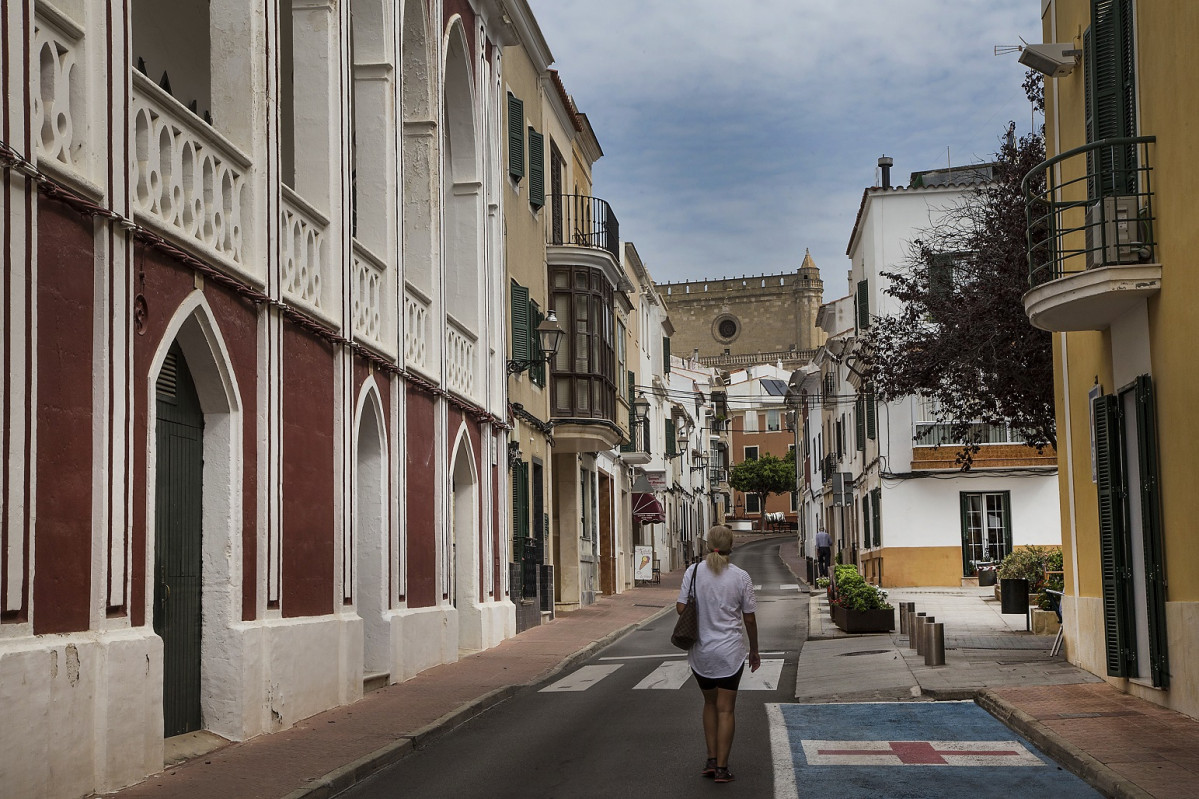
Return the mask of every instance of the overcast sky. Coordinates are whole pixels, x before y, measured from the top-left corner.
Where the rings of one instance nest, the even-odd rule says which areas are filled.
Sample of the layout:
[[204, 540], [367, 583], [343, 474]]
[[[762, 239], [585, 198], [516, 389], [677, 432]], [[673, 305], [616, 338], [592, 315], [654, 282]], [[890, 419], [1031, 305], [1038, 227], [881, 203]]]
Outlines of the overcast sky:
[[894, 158], [893, 183], [905, 183], [910, 172], [990, 159], [1009, 119], [1021, 134], [1030, 128], [1030, 108], [1021, 87], [1024, 72], [1015, 55], [993, 56], [994, 45], [1041, 41], [1038, 0], [597, 0], [529, 0], [569, 93], [589, 119], [606, 155], [594, 166], [594, 194], [610, 202], [620, 222], [622, 239], [633, 241], [657, 282], [794, 271], [808, 247], [824, 279], [826, 301], [846, 294], [847, 244], [863, 189], [876, 184], [877, 159], [884, 154]]

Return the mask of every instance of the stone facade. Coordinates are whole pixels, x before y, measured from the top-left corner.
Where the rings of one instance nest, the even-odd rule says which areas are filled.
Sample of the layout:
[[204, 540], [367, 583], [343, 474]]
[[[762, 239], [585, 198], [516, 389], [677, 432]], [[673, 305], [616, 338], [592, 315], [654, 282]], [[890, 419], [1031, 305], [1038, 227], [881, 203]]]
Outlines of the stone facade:
[[785, 365], [807, 362], [824, 340], [824, 333], [816, 325], [816, 314], [822, 302], [823, 284], [820, 273], [808, 252], [797, 272], [748, 277], [656, 284], [656, 288], [668, 306], [675, 333], [672, 339], [672, 351], [685, 357], [697, 349], [704, 365], [728, 367], [782, 360]]

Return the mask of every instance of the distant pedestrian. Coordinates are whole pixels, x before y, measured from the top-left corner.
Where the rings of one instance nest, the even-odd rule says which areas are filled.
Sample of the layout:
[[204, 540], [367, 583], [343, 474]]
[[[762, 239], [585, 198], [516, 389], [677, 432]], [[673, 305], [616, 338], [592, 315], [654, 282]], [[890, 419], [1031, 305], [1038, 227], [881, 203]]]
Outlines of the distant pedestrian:
[[817, 551], [819, 576], [827, 577], [831, 559], [831, 555], [832, 541], [830, 536], [824, 529], [820, 529], [816, 534], [815, 543]]
[[733, 545], [733, 533], [728, 527], [716, 526], [709, 530], [707, 538], [709, 553], [703, 562], [694, 565], [684, 576], [676, 608], [680, 615], [689, 600], [691, 586], [694, 581], [699, 633], [698, 642], [689, 650], [688, 661], [704, 697], [702, 718], [708, 757], [701, 774], [721, 783], [734, 781], [727, 765], [735, 730], [735, 708], [737, 692], [747, 656], [751, 671], [756, 671], [760, 665], [756, 619], [756, 600], [751, 579], [747, 572], [728, 561]]

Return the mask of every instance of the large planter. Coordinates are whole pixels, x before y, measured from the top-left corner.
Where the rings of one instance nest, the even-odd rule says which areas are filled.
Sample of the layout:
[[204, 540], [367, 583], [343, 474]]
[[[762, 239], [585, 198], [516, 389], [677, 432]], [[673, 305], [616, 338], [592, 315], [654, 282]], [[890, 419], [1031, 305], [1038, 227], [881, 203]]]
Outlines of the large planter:
[[1029, 581], [1024, 579], [1000, 579], [1001, 614], [1027, 614], [1029, 607]]
[[989, 569], [980, 569], [977, 571], [978, 585], [981, 587], [988, 587], [996, 585], [996, 571], [993, 567]]
[[830, 606], [833, 620], [837, 627], [847, 633], [866, 633], [887, 632], [894, 629], [894, 609], [866, 610], [851, 610], [838, 605], [834, 604]]

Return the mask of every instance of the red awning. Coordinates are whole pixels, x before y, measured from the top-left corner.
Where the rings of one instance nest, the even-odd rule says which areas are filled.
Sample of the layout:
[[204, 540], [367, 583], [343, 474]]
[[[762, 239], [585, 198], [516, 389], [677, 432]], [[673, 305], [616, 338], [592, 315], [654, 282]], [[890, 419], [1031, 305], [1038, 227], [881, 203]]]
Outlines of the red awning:
[[652, 493], [635, 493], [632, 499], [632, 513], [634, 521], [640, 523], [660, 523], [665, 522], [664, 510], [660, 502]]

